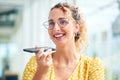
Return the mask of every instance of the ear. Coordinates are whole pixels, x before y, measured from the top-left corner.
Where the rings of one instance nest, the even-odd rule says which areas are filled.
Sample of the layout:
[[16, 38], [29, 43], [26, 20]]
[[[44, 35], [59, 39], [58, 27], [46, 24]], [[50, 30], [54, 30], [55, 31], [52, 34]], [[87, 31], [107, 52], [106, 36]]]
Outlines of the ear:
[[81, 24], [77, 23], [75, 25], [75, 33], [77, 33], [80, 29], [80, 25]]

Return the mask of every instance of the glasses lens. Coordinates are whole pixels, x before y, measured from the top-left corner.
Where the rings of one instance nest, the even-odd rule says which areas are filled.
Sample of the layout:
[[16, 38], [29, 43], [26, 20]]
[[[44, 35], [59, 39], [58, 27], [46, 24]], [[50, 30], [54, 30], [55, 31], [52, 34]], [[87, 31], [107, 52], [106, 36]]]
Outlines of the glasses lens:
[[55, 22], [51, 21], [49, 22], [48, 23], [49, 29], [51, 29], [55, 26]]
[[[44, 25], [46, 29], [53, 29], [55, 26], [55, 22], [53, 21], [47, 21], [42, 24]], [[59, 19], [57, 23], [59, 26], [60, 27], [64, 27], [69, 23], [68, 20], [69, 19]]]
[[68, 20], [66, 19], [60, 19], [59, 21], [59, 25], [62, 27], [64, 27], [68, 24]]
[[51, 29], [55, 26], [55, 22], [51, 21], [50, 22], [48, 21], [44, 22], [43, 24], [46, 29]]
[[47, 30], [48, 28], [48, 22], [47, 21], [43, 23], [44, 26]]

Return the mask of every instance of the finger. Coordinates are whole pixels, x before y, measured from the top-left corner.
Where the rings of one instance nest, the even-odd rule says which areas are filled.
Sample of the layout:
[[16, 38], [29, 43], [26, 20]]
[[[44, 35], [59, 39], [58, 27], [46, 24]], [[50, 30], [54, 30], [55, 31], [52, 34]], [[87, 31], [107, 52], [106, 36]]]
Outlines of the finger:
[[40, 49], [39, 50], [37, 53], [34, 54], [39, 57], [41, 57], [39, 56], [43, 53], [44, 49], [42, 48]]
[[44, 63], [48, 64], [52, 62], [52, 56], [50, 55], [45, 56], [47, 55], [43, 55], [44, 57], [40, 59], [44, 61], [42, 62], [46, 62]]
[[36, 60], [39, 61], [43, 55], [43, 50], [45, 49], [41, 48], [36, 54], [35, 52], [36, 58]]
[[[44, 61], [48, 60], [49, 58], [48, 56], [52, 54], [54, 52], [50, 49], [49, 48], [46, 52], [42, 52], [46, 49], [42, 48], [41, 48], [37, 54], [36, 52], [37, 61], [42, 60], [40, 61]], [[51, 56], [51, 58], [52, 58], [52, 57]], [[47, 59], [47, 58], [48, 58], [48, 59]]]
[[51, 49], [48, 49], [48, 50], [43, 53], [43, 54], [48, 55], [50, 55], [56, 51], [52, 51]]
[[38, 45], [35, 45], [35, 48], [38, 48]]
[[50, 61], [52, 59], [51, 55], [47, 55], [46, 58], [47, 61]]
[[41, 48], [40, 51], [43, 52], [44, 52], [44, 48]]
[[53, 63], [52, 58], [51, 54], [50, 56], [49, 54], [46, 59], [47, 62], [46, 63], [47, 65], [51, 65]]
[[50, 59], [52, 59], [50, 52], [51, 54], [51, 50], [46, 51], [48, 52], [43, 52], [41, 58], [40, 56], [40, 60], [47, 61]]
[[37, 60], [41, 60], [39, 59], [44, 60], [42, 59], [46, 58], [47, 55], [49, 55], [44, 52], [45, 49], [43, 48], [41, 48], [38, 52], [37, 54], [36, 52]]

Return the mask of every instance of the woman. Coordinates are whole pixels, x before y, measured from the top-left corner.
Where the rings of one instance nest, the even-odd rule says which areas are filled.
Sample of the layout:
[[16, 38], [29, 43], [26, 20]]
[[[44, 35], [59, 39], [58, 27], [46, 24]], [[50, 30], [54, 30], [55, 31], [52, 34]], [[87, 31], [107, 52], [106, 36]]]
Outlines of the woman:
[[77, 7], [74, 6], [67, 3], [58, 3], [52, 8], [51, 9], [49, 14], [48, 21], [44, 23], [48, 31], [50, 37], [55, 44], [56, 46], [56, 52], [52, 52], [51, 50], [46, 50], [48, 51], [44, 52], [44, 49], [40, 49], [39, 52], [35, 53], [37, 55], [31, 58], [31, 59], [26, 66], [23, 76], [23, 80], [104, 80], [104, 70], [103, 66], [98, 58], [91, 58], [84, 56], [80, 55], [79, 52], [84, 48], [82, 47], [86, 47], [87, 40], [86, 39], [86, 28], [82, 19], [79, 11]]

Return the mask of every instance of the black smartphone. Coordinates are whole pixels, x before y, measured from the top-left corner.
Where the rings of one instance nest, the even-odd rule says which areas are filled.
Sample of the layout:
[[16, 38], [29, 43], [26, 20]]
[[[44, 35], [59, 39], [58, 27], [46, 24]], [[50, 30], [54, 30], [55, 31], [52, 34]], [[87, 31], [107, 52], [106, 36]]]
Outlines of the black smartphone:
[[40, 50], [38, 49], [44, 48], [44, 52], [48, 50], [49, 49], [51, 49], [53, 51], [57, 50], [55, 48], [47, 47], [38, 47], [36, 48], [26, 48], [22, 50], [28, 52], [32, 53], [36, 53]]

